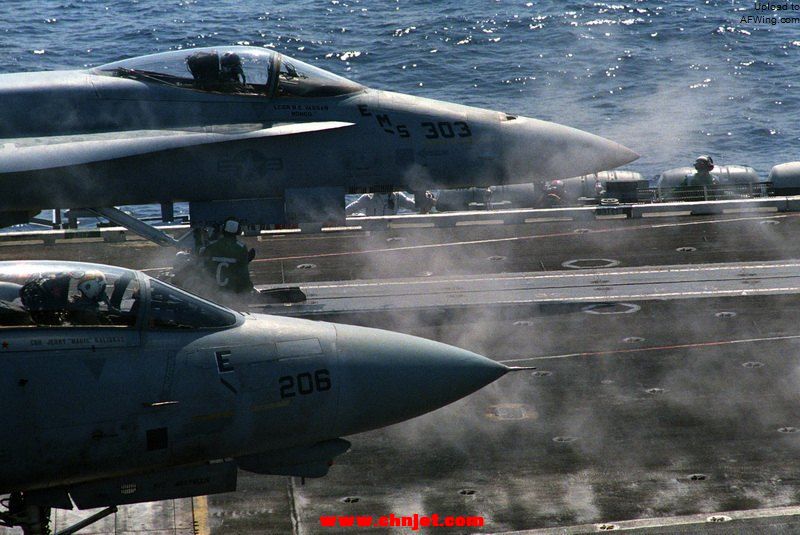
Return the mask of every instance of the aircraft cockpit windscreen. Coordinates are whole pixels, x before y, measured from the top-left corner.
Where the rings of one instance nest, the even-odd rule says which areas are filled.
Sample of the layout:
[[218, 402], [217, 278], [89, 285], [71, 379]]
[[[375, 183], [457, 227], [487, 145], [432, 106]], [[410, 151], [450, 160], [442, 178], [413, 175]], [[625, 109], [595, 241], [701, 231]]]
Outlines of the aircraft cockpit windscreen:
[[361, 85], [327, 71], [286, 56], [280, 55], [279, 60], [277, 97], [330, 97], [344, 95], [360, 91], [364, 89]]
[[363, 86], [324, 70], [264, 48], [240, 46], [191, 49], [168, 52], [127, 59], [104, 65], [91, 70], [95, 74], [138, 80], [144, 82], [164, 84], [176, 87], [216, 93], [277, 97], [307, 98], [340, 96], [364, 90]]
[[198, 297], [162, 283], [154, 279], [150, 279], [150, 294], [149, 327], [155, 329], [215, 329], [227, 327], [236, 323], [236, 317], [232, 312]]
[[100, 66], [92, 71], [96, 74], [106, 75], [164, 84], [185, 88], [210, 92], [265, 96], [271, 94], [270, 74], [274, 69], [275, 52], [265, 49], [253, 47], [223, 47], [182, 50], [132, 58]]
[[109, 327], [134, 327], [137, 323], [140, 302], [139, 281], [133, 271], [105, 266], [89, 267], [80, 264], [36, 262], [0, 262], [0, 328], [27, 326], [68, 327], [102, 326]]

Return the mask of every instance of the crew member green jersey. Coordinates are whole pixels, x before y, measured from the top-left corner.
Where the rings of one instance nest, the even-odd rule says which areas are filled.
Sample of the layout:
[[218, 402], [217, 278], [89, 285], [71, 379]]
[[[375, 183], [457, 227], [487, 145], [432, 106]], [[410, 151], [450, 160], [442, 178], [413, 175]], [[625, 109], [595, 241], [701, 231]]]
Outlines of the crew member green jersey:
[[204, 259], [206, 268], [214, 278], [219, 287], [226, 290], [236, 292], [246, 292], [252, 290], [253, 286], [248, 269], [249, 260], [247, 247], [236, 240], [235, 236], [224, 235], [217, 240], [208, 245], [201, 253]]

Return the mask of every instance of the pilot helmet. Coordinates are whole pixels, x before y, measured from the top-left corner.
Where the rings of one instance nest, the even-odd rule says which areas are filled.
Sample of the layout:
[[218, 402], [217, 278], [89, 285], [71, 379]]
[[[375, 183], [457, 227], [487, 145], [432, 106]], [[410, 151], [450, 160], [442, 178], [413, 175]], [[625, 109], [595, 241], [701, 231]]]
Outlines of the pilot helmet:
[[708, 155], [700, 155], [695, 161], [694, 167], [699, 171], [704, 169], [709, 171], [713, 169], [714, 167], [713, 159]]
[[80, 277], [77, 288], [86, 299], [98, 300], [103, 296], [107, 286], [105, 277], [103, 273], [97, 270], [90, 270], [92, 271], [87, 271]]
[[240, 224], [236, 219], [230, 218], [225, 223], [223, 228], [223, 232], [230, 235], [238, 235], [240, 232]]
[[192, 253], [185, 251], [177, 251], [175, 258], [175, 266], [181, 266], [188, 265], [192, 263], [194, 259]]
[[231, 69], [241, 68], [242, 61], [239, 55], [235, 53], [227, 52], [222, 56], [220, 61], [221, 67], [224, 69], [233, 70]]

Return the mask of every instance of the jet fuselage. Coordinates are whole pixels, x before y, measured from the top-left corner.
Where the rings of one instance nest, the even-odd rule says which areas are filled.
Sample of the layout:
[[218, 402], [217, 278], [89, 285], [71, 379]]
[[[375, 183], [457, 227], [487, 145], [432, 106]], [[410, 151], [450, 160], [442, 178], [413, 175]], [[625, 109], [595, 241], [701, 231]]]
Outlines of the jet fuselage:
[[[328, 450], [340, 437], [402, 421], [450, 403], [501, 377], [508, 368], [469, 351], [402, 334], [360, 327], [255, 314], [239, 314], [132, 271], [89, 264], [54, 262], [0, 262], [0, 350], [3, 360], [0, 397], [4, 410], [0, 435], [0, 493], [51, 489], [80, 493], [79, 484], [145, 473], [169, 473], [170, 469], [232, 458], [239, 467], [259, 473], [318, 477], [327, 472], [330, 459], [344, 451]], [[76, 280], [93, 270], [104, 271], [109, 299], [91, 314], [75, 314], [71, 292]], [[61, 280], [66, 291], [53, 292]], [[119, 496], [106, 504], [124, 503]]]
[[[92, 207], [155, 202], [224, 200], [281, 196], [287, 188], [342, 187], [349, 191], [395, 188], [413, 190], [528, 182], [578, 175], [615, 167], [635, 159], [638, 155], [616, 143], [571, 128], [499, 112], [367, 88], [273, 52], [247, 47], [222, 48], [245, 58], [264, 75], [263, 84], [239, 84], [239, 90], [201, 84], [187, 73], [176, 73], [174, 65], [187, 63], [189, 55], [210, 52], [180, 51], [123, 61], [88, 71], [62, 71], [0, 75], [0, 99], [5, 103], [0, 113], [0, 211], [41, 209], [49, 207]], [[168, 74], [132, 69], [143, 62], [162, 70], [174, 69]], [[214, 140], [201, 139], [200, 134], [214, 134]]]

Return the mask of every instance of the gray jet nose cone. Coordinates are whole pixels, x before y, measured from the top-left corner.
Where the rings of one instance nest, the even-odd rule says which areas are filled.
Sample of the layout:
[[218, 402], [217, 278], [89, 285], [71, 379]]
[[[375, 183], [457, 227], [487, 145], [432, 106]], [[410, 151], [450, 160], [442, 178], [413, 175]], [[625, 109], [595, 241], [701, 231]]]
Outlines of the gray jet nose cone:
[[637, 153], [618, 143], [584, 131], [550, 122], [524, 117], [520, 117], [515, 120], [504, 122], [503, 127], [506, 133], [505, 158], [506, 172], [512, 177], [522, 177], [532, 180], [546, 180], [568, 178], [612, 169], [629, 163], [639, 158]]
[[337, 346], [340, 358], [340, 399], [337, 426], [341, 434], [350, 434], [396, 423], [431, 411], [464, 397], [503, 376], [509, 370], [504, 365], [463, 349], [416, 337], [387, 331], [336, 324]]

